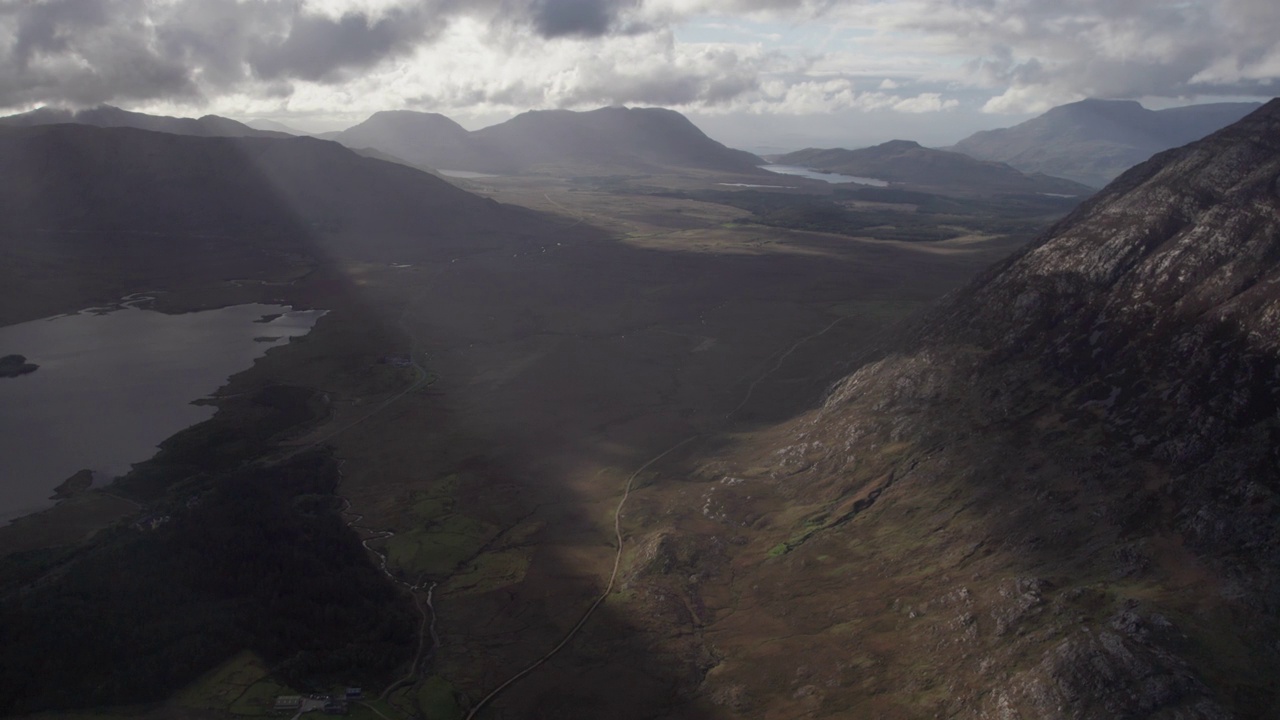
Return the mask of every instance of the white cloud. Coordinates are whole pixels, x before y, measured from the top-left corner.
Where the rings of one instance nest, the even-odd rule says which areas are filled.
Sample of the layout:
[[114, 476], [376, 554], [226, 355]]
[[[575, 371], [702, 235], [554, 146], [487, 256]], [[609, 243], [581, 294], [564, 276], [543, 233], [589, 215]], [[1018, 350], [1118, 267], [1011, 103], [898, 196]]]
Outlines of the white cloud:
[[[1054, 0], [423, 0], [48, 0], [38, 3], [0, 2], [0, 107], [21, 108], [44, 102], [118, 102], [138, 107], [275, 108], [275, 113], [358, 114], [405, 106], [476, 116], [545, 107], [586, 107], [605, 104], [657, 104], [698, 111], [798, 114], [857, 110], [925, 114], [965, 106], [993, 113], [1027, 113], [1084, 97], [1234, 97], [1280, 93], [1280, 4], [1272, 0], [1138, 0], [1066, 3]], [[723, 42], [679, 42], [683, 27], [718, 28], [703, 35]]]

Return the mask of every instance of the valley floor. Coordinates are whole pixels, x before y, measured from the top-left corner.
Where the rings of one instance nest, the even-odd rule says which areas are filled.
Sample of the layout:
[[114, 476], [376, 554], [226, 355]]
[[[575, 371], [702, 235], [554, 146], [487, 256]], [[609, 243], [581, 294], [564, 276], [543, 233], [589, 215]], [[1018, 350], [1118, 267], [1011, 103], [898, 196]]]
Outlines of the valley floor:
[[[226, 398], [277, 382], [316, 389], [328, 399], [324, 422], [284, 440], [284, 455], [319, 445], [332, 446], [341, 463], [340, 494], [368, 545], [410, 587], [420, 608], [430, 599], [435, 639], [410, 682], [351, 711], [355, 717], [459, 717], [483, 698], [477, 717], [714, 717], [732, 698], [689, 700], [718, 661], [716, 634], [730, 628], [742, 594], [722, 572], [716, 546], [681, 547], [668, 537], [675, 524], [715, 521], [718, 489], [735, 481], [694, 471], [720, 449], [815, 405], [833, 382], [870, 357], [881, 333], [1017, 247], [1024, 238], [968, 235], [941, 242], [899, 242], [774, 228], [745, 222], [749, 213], [723, 205], [549, 180], [497, 179], [462, 181], [485, 195], [562, 216], [561, 235], [518, 239], [484, 251], [390, 263], [335, 259], [283, 270], [260, 282], [216, 281], [159, 296], [158, 307], [171, 310], [262, 299], [330, 309], [309, 337], [272, 352], [222, 390]], [[123, 713], [159, 717], [263, 714], [279, 688], [259, 659], [242, 655], [163, 705]], [[64, 542], [136, 512], [102, 492], [0, 530], [0, 548], [9, 553]], [[688, 562], [705, 555], [706, 576], [687, 579], [702, 590], [678, 597], [643, 579], [655, 564]], [[747, 525], [719, 533], [717, 543], [747, 543]]]

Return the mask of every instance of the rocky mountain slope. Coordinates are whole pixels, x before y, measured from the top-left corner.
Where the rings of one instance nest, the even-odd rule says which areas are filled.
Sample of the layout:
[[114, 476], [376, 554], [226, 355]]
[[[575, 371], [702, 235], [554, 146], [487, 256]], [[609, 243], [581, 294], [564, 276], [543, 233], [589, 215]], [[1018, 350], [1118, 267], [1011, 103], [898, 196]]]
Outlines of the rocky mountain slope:
[[1114, 101], [1090, 99], [1057, 107], [1038, 117], [1010, 128], [979, 132], [959, 142], [950, 149], [981, 159], [1005, 162], [1020, 170], [1067, 178], [1100, 188], [1127, 169], [1161, 151], [1189, 143], [1236, 121], [1259, 106], [1253, 103], [1218, 103], [1150, 111], [1133, 101]]
[[936, 191], [991, 194], [1026, 193], [1045, 193], [1059, 195], [1086, 196], [1092, 193], [1093, 189], [1075, 182], [1040, 174], [1025, 174], [1002, 162], [977, 160], [962, 153], [926, 148], [913, 141], [895, 140], [877, 146], [853, 150], [842, 149], [806, 149], [776, 157], [775, 161], [781, 164], [801, 166], [822, 171], [868, 177]]
[[1162, 154], [1131, 170], [1021, 253], [991, 270], [914, 324], [899, 341], [834, 387], [821, 407], [781, 427], [755, 431], [688, 474], [680, 492], [694, 508], [644, 534], [627, 588], [651, 614], [702, 640], [705, 678], [696, 693], [717, 717], [1276, 718], [1280, 641], [1280, 190], [1280, 103], [1279, 99], [1206, 140]]
[[55, 124], [76, 124], [100, 127], [123, 127], [185, 135], [209, 137], [288, 137], [287, 133], [257, 129], [231, 119], [213, 115], [208, 115], [198, 118], [183, 118], [153, 115], [128, 111], [108, 105], [103, 105], [93, 108], [73, 110], [44, 107], [25, 113], [0, 118], [0, 126], [27, 127]]
[[405, 111], [378, 113], [357, 126], [328, 137], [352, 147], [371, 147], [432, 168], [503, 174], [519, 174], [539, 171], [604, 172], [648, 172], [676, 169], [739, 173], [759, 173], [757, 166], [765, 161], [749, 153], [731, 149], [709, 138], [678, 112], [657, 108], [627, 108], [613, 107], [584, 112], [559, 110], [526, 112], [501, 124], [469, 132], [443, 115]]

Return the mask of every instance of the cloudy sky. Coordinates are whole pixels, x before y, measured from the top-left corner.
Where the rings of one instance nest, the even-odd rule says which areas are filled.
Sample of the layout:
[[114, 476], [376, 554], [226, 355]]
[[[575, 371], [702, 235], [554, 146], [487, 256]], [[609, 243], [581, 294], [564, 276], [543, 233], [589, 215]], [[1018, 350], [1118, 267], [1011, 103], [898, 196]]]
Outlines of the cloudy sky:
[[754, 150], [816, 144], [858, 145], [902, 136], [936, 144], [953, 141], [977, 129], [1009, 125], [1055, 105], [1086, 97], [1141, 99], [1149, 108], [1219, 100], [1256, 99], [1280, 94], [1280, 1], [1257, 0], [422, 0], [0, 0], [0, 111], [17, 112], [45, 104], [85, 106], [106, 103], [148, 112], [276, 119], [309, 130], [343, 128], [382, 108], [442, 112], [473, 128], [531, 108], [583, 109], [616, 104], [668, 106], [685, 112], [718, 139]]

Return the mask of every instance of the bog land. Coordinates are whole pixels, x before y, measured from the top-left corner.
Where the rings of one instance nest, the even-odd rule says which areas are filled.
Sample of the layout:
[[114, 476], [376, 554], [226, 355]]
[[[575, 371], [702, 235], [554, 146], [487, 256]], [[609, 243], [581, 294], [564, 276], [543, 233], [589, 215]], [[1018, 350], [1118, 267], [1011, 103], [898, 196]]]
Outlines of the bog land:
[[[637, 488], [617, 526], [625, 544], [617, 583], [584, 628], [560, 652], [482, 708], [493, 717], [573, 716], [652, 717], [670, 709], [714, 663], [698, 650], [707, 618], [734, 612], [733, 593], [713, 591], [656, 616], [637, 617], [634, 576], [663, 559], [716, 550], [663, 544], [663, 523], [701, 498], [689, 482], [690, 459], [815, 404], [832, 382], [871, 357], [881, 333], [1015, 249], [1068, 208], [1049, 200], [965, 201], [932, 196], [809, 189], [779, 194], [726, 190], [717, 176], [633, 178], [478, 178], [456, 181], [476, 193], [552, 215], [551, 230], [451, 252], [406, 253], [393, 261], [322, 252], [273, 260], [272, 267], [226, 278], [249, 261], [235, 257], [222, 275], [167, 288], [152, 305], [167, 312], [248, 302], [274, 302], [328, 310], [310, 334], [273, 349], [220, 390], [216, 417], [170, 439], [159, 455], [106, 492], [88, 492], [0, 530], [3, 609], [10, 618], [58, 618], [56, 630], [29, 633], [5, 652], [61, 652], [90, 621], [68, 597], [121, 581], [89, 569], [109, 559], [135, 587], [104, 611], [120, 624], [141, 619], [171, 631], [92, 644], [53, 678], [32, 677], [3, 700], [14, 710], [103, 708], [128, 717], [259, 715], [276, 694], [326, 690], [357, 682], [378, 690], [406, 674], [409, 680], [351, 710], [366, 717], [457, 717], [562, 642], [604, 590], [616, 557], [615, 517], [627, 483]], [[10, 307], [11, 323], [133, 289], [91, 267], [73, 293], [36, 292], [30, 314]], [[101, 667], [134, 661], [129, 678]], [[225, 577], [234, 560], [255, 576]], [[253, 561], [251, 549], [274, 544], [276, 551]], [[200, 621], [197, 647], [181, 633]], [[195, 532], [215, 525], [217, 545]], [[165, 601], [185, 609], [185, 620], [170, 613]], [[92, 696], [62, 691], [93, 686]]]

